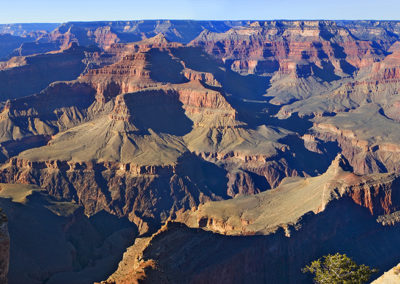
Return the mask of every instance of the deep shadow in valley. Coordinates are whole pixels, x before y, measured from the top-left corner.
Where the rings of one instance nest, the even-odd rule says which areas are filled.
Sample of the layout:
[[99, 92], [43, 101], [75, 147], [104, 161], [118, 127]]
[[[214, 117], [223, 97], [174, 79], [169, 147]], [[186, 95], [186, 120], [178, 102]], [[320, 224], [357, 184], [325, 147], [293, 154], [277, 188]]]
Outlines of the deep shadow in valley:
[[288, 145], [290, 148], [290, 152], [283, 152], [281, 155], [287, 160], [291, 167], [295, 169], [300, 173], [305, 173], [312, 176], [321, 174], [325, 172], [328, 168], [337, 155], [341, 151], [337, 144], [332, 142], [325, 143], [323, 149], [319, 149], [319, 153], [311, 151], [305, 147], [304, 142], [298, 135], [292, 134], [294, 135], [289, 135], [279, 140], [279, 142]]
[[265, 94], [269, 84], [270, 78], [256, 75], [248, 75], [244, 76], [233, 71], [226, 65], [216, 59], [212, 56], [204, 52], [201, 48], [193, 47], [187, 47], [183, 48], [172, 49], [172, 53], [178, 58], [183, 60], [188, 68], [198, 71], [212, 73], [218, 81], [222, 84], [222, 88], [226, 93], [238, 98], [258, 99]]
[[104, 279], [115, 270], [126, 248], [131, 245], [137, 233], [137, 227], [126, 219], [119, 218], [102, 211], [89, 218], [83, 213], [83, 208], [71, 202], [58, 200], [42, 192], [35, 192], [28, 197], [25, 203], [14, 202], [9, 199], [0, 198], [0, 206], [7, 215], [11, 244], [10, 253], [9, 283], [91, 283]]
[[26, 65], [21, 66], [0, 71], [0, 100], [4, 101], [8, 99], [18, 98], [30, 95], [38, 92], [45, 88], [51, 83], [57, 81], [66, 81], [75, 79], [84, 71], [85, 65], [82, 61], [84, 59], [86, 48], [74, 46], [64, 52], [53, 54], [42, 54], [29, 57], [28, 56]]
[[[238, 112], [238, 119], [245, 122], [252, 128], [259, 125], [276, 126], [284, 128], [298, 133], [302, 135], [313, 125], [307, 117], [301, 119], [296, 113], [286, 119], [279, 119], [275, 117], [282, 106], [270, 104], [269, 101], [272, 97], [266, 97], [267, 90], [270, 86], [270, 77], [266, 76], [248, 75], [244, 76], [232, 71], [228, 65], [218, 61], [210, 55], [205, 53], [201, 48], [187, 47], [183, 48], [172, 49], [172, 53], [177, 57], [184, 61], [187, 67], [197, 71], [208, 72], [212, 73], [219, 82], [221, 83], [222, 87], [217, 87], [205, 86], [221, 92], [228, 101]], [[328, 76], [326, 71], [321, 73], [321, 76]]]
[[152, 90], [150, 91], [143, 91], [124, 95], [126, 105], [129, 111], [132, 115], [132, 122], [141, 132], [143, 135], [149, 127], [156, 132], [161, 133], [165, 133], [179, 136], [183, 136], [191, 131], [194, 123], [187, 117], [181, 103], [178, 99], [178, 95], [174, 91]]
[[351, 199], [343, 199], [331, 203], [324, 212], [316, 215], [310, 213], [302, 218], [301, 227], [298, 231], [293, 227], [289, 227], [291, 237], [286, 237], [283, 229], [279, 230], [274, 234], [267, 236], [245, 236], [241, 237], [225, 236], [197, 229], [190, 229], [178, 223], [171, 223], [169, 229], [158, 235], [144, 252], [144, 259], [156, 259], [160, 270], [165, 272], [161, 275], [157, 270], [150, 270], [148, 274], [148, 283], [160, 283], [164, 280], [168, 283], [186, 282], [201, 283], [208, 281], [212, 283], [308, 283], [312, 281], [310, 276], [302, 274], [301, 269], [312, 261], [324, 255], [331, 254], [338, 252], [345, 253], [356, 261], [384, 271], [397, 264], [400, 248], [397, 241], [400, 230], [399, 226], [384, 227], [375, 221], [375, 217], [370, 215], [368, 210], [357, 205]]

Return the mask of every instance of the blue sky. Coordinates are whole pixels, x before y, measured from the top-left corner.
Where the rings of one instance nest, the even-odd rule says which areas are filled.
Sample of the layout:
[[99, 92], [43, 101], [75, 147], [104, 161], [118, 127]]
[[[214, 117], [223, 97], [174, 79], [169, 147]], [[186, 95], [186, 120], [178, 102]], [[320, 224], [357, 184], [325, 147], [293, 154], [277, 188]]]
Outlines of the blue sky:
[[166, 19], [206, 19], [210, 20], [239, 19], [363, 19], [377, 19], [400, 20], [400, 0], [286, 0], [163, 0], [67, 0], [0, 0], [0, 23], [85, 21], [104, 20]]

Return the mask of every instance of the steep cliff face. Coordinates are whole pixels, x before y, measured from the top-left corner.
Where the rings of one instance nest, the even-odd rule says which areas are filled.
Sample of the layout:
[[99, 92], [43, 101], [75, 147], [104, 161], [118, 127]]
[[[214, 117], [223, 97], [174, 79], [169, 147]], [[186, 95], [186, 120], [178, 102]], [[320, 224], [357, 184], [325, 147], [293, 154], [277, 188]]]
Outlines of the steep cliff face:
[[[318, 67], [323, 71], [327, 71], [328, 66], [323, 63], [331, 63], [331, 71], [337, 75], [349, 74], [351, 67], [358, 69], [372, 63], [377, 59], [385, 57], [382, 50], [387, 50], [393, 42], [397, 41], [398, 35], [389, 35], [385, 27], [377, 27], [383, 34], [379, 36], [371, 30], [360, 36], [356, 37], [351, 33], [352, 23], [347, 25], [332, 21], [270, 21], [264, 22], [258, 21], [246, 26], [234, 27], [223, 34], [206, 30], [189, 44], [196, 46], [203, 46], [207, 52], [215, 55], [227, 61], [234, 68], [243, 67], [242, 72], [252, 73], [257, 72], [261, 74], [274, 72], [274, 66], [279, 68], [279, 73], [298, 75], [308, 75], [305, 73], [301, 74], [301, 69], [318, 75], [327, 72], [318, 72]], [[379, 37], [379, 46], [373, 43]], [[398, 31], [397, 27], [392, 27], [392, 31]]]
[[10, 239], [8, 229], [8, 221], [6, 216], [2, 210], [0, 208], [0, 282], [3, 283], [8, 283], [8, 278], [7, 276], [9, 268], [9, 263]]
[[342, 86], [330, 90], [320, 95], [282, 107], [279, 113], [282, 117], [290, 115], [297, 112], [301, 116], [312, 116], [331, 115], [335, 113], [348, 111], [372, 103], [379, 104], [382, 108], [382, 113], [386, 113], [389, 118], [396, 120], [396, 108], [397, 100], [396, 95], [399, 91], [399, 79], [398, 75], [400, 66], [399, 47], [399, 43], [397, 40], [388, 48], [386, 57], [375, 60], [359, 69], [352, 80], [346, 81]]
[[[226, 201], [210, 202], [190, 211], [177, 213], [177, 220], [182, 223], [169, 222], [150, 238], [138, 238], [134, 245], [126, 252], [118, 270], [102, 283], [203, 283], [211, 280], [220, 283], [241, 283], [245, 282], [260, 283], [309, 283], [310, 279], [301, 274], [301, 269], [312, 260], [325, 254], [339, 251], [344, 252], [373, 266], [386, 269], [397, 261], [398, 249], [393, 250], [392, 243], [398, 233], [399, 227], [397, 223], [379, 223], [375, 220], [379, 215], [399, 211], [399, 177], [388, 174], [378, 174], [366, 176], [357, 176], [351, 172], [351, 167], [342, 156], [338, 156], [324, 175], [312, 178], [288, 178], [276, 189], [250, 196], [240, 197]], [[380, 241], [380, 245], [370, 248], [367, 244], [372, 241]], [[386, 254], [384, 260], [376, 257], [382, 253]]]
[[[303, 217], [301, 223], [301, 228], [297, 232], [294, 227], [290, 238], [284, 230], [279, 230], [275, 233], [267, 236], [226, 236], [217, 234], [199, 229], [191, 229], [180, 223], [169, 223], [149, 240], [143, 240], [147, 245], [138, 244], [129, 250], [133, 255], [124, 259], [120, 266], [135, 267], [134, 272], [125, 272], [119, 270], [119, 274], [112, 275], [106, 283], [158, 283], [174, 283], [178, 282], [193, 283], [203, 283], [209, 281], [220, 283], [310, 283], [311, 279], [301, 273], [301, 268], [323, 255], [339, 252], [352, 256], [355, 260], [380, 269], [387, 270], [398, 262], [398, 248], [393, 245], [399, 230], [398, 226], [390, 227], [382, 227], [371, 216], [367, 209], [362, 208], [346, 198], [342, 200], [332, 202], [324, 212], [316, 215], [310, 214]], [[379, 243], [381, 245], [370, 247], [371, 241]]]
[[205, 51], [223, 60], [228, 68], [243, 74], [255, 74], [271, 77], [271, 85], [267, 91], [267, 95], [273, 97], [271, 102], [280, 105], [326, 92], [337, 87], [337, 81], [352, 76], [358, 70], [384, 58], [384, 48], [392, 43], [394, 38], [382, 38], [382, 42], [386, 42], [385, 47], [374, 45], [374, 41], [356, 38], [349, 32], [348, 28], [329, 21], [293, 21], [287, 22], [283, 21], [273, 22], [256, 22], [249, 26], [233, 28], [225, 33], [214, 33], [205, 30], [199, 37], [192, 41], [190, 45], [203, 47]]
[[[324, 211], [328, 204], [334, 200], [349, 197], [356, 204], [366, 208], [375, 216], [388, 214], [398, 211], [400, 207], [399, 176], [394, 174], [379, 174], [360, 176], [351, 173], [352, 168], [342, 155], [338, 155], [326, 172], [322, 175], [310, 178], [287, 178], [275, 189], [254, 195], [242, 197], [220, 202], [210, 202], [202, 205], [196, 210], [177, 214], [177, 220], [183, 222], [191, 227], [202, 228], [227, 235], [243, 235], [268, 234], [275, 231], [279, 228], [285, 229], [287, 234], [290, 235], [290, 226], [296, 226], [299, 220], [306, 214], [311, 211], [317, 214]], [[307, 200], [303, 201], [301, 196], [307, 196]]]
[[90, 117], [95, 116], [100, 110], [95, 103], [95, 91], [88, 84], [72, 83], [58, 83], [48, 87], [42, 92], [33, 96], [21, 98], [6, 102], [0, 114], [1, 141], [2, 157], [3, 160], [16, 155], [22, 151], [31, 148], [45, 145], [51, 138], [55, 134], [60, 131], [68, 129], [90, 119]]
[[356, 173], [363, 174], [378, 172], [398, 172], [397, 162], [399, 158], [399, 148], [397, 134], [398, 123], [387, 117], [383, 114], [382, 109], [376, 104], [369, 104], [349, 112], [336, 114], [337, 116], [316, 118], [314, 125], [310, 130], [306, 139], [312, 138], [306, 144], [310, 147], [315, 147], [327, 141], [337, 143], [342, 150], [342, 152], [350, 162]]
[[182, 157], [176, 166], [160, 165], [146, 166], [130, 163], [104, 162], [97, 163], [89, 162], [72, 162], [54, 161], [32, 162], [28, 160], [11, 160], [9, 165], [2, 172], [3, 182], [31, 184], [35, 184], [47, 190], [53, 196], [70, 200], [74, 200], [85, 208], [85, 213], [91, 215], [103, 210], [121, 217], [127, 217], [138, 226], [141, 233], [145, 233], [149, 230], [153, 230], [172, 213], [182, 208], [188, 209], [206, 201], [227, 198], [225, 186], [226, 182], [225, 171], [211, 164], [189, 155], [188, 157]]

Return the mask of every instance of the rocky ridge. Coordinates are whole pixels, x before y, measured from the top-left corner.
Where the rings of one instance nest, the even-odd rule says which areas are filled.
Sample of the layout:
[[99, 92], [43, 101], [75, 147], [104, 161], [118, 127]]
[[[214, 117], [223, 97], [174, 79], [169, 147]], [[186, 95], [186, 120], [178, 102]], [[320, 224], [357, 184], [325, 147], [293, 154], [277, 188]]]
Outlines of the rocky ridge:
[[[348, 239], [350, 231], [367, 230], [368, 242], [386, 230], [373, 219], [382, 214], [386, 214], [398, 210], [398, 177], [388, 174], [378, 174], [367, 176], [360, 176], [353, 174], [347, 161], [340, 154], [333, 162], [325, 174], [312, 178], [286, 178], [277, 189], [250, 196], [238, 197], [232, 200], [207, 203], [189, 211], [177, 213], [177, 219], [180, 223], [170, 221], [151, 237], [137, 239], [134, 245], [128, 249], [116, 272], [101, 283], [172, 283], [177, 280], [193, 283], [201, 283], [207, 279], [224, 283], [238, 282], [251, 279], [256, 282], [271, 281], [290, 281], [292, 273], [300, 283], [308, 283], [309, 279], [299, 276], [300, 267], [308, 262], [303, 259], [296, 260], [299, 254], [304, 254], [304, 246], [308, 241], [313, 242], [316, 234], [320, 234], [313, 219], [318, 220], [324, 228], [324, 251], [328, 252], [335, 249], [348, 250], [341, 236]], [[362, 255], [372, 263], [374, 252], [366, 252], [365, 247], [349, 242], [351, 254], [357, 256]], [[281, 259], [276, 254], [284, 254], [289, 259], [283, 270], [273, 266]], [[267, 266], [256, 268], [248, 264], [256, 265], [257, 259], [265, 264], [265, 255], [270, 255]], [[198, 261], [190, 261], [185, 251], [197, 252]], [[311, 251], [315, 250], [316, 243], [310, 244], [306, 247]], [[395, 261], [396, 253], [387, 258], [388, 262]], [[215, 265], [210, 258], [210, 254], [219, 259]], [[302, 243], [297, 247], [286, 244], [291, 242]], [[395, 225], [387, 230], [399, 230]], [[355, 210], [349, 215], [349, 207]], [[298, 271], [290, 269], [298, 266]], [[230, 269], [235, 266], [235, 273]], [[393, 248], [389, 245], [385, 250]], [[300, 196], [307, 197], [304, 201]], [[232, 272], [236, 278], [231, 278]], [[361, 237], [357, 240], [362, 243]], [[311, 225], [314, 229], [309, 231]], [[372, 259], [365, 256], [369, 254]]]
[[[177, 215], [177, 220], [186, 224], [191, 227], [202, 228], [223, 234], [232, 235], [248, 235], [273, 233], [281, 227], [290, 235], [290, 227], [296, 227], [302, 216], [311, 211], [316, 214], [324, 211], [328, 204], [334, 200], [349, 197], [357, 204], [368, 209], [372, 215], [376, 216], [389, 214], [397, 211], [399, 206], [399, 197], [398, 192], [399, 176], [394, 174], [376, 174], [361, 176], [353, 174], [351, 166], [342, 155], [338, 155], [326, 172], [318, 177], [304, 178], [287, 178], [275, 189], [254, 195], [240, 197], [230, 200], [218, 202], [210, 202], [199, 206], [197, 210], [185, 212]], [[302, 196], [307, 196], [306, 200], [300, 201]]]

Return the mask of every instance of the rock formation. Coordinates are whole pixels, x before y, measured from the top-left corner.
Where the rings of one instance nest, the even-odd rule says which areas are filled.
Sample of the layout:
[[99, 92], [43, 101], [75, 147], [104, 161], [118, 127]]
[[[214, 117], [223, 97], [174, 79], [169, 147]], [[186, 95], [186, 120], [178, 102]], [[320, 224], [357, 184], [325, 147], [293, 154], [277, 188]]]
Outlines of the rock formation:
[[[357, 239], [369, 234], [379, 242], [393, 241], [399, 218], [399, 149], [398, 124], [400, 120], [400, 23], [393, 21], [186, 21], [152, 20], [89, 23], [73, 22], [56, 25], [0, 26], [0, 94], [0, 182], [42, 188], [45, 192], [35, 193], [27, 199], [27, 205], [35, 198], [57, 202], [68, 202], [80, 207], [79, 212], [61, 218], [68, 223], [73, 219], [86, 224], [100, 214], [129, 219], [138, 230], [137, 244], [127, 251], [125, 259], [108, 282], [154, 281], [197, 282], [211, 281], [218, 282], [246, 281], [301, 282], [307, 280], [298, 271], [305, 261], [329, 251], [351, 249], [352, 243], [335, 233], [350, 234]], [[79, 274], [92, 281], [105, 280], [116, 268], [115, 262], [99, 277], [89, 276], [88, 259], [95, 259], [94, 254], [87, 253], [84, 263], [64, 259], [58, 267], [34, 276], [15, 272], [23, 262], [14, 261], [11, 253], [10, 280], [22, 277], [24, 281], [58, 281], [66, 275], [72, 279]], [[376, 251], [361, 252], [361, 243], [354, 248], [354, 256], [375, 265]], [[389, 257], [379, 267], [385, 269], [393, 266], [397, 251], [383, 245], [379, 249]], [[199, 261], [190, 263], [187, 250], [201, 251], [205, 245], [206, 251]], [[218, 255], [218, 244], [228, 252], [237, 245], [240, 250]], [[6, 212], [11, 220], [16, 216], [7, 212], [16, 202], [8, 200]], [[177, 265], [168, 264], [165, 255], [171, 255]], [[171, 252], [168, 248], [172, 239], [183, 240], [172, 245]], [[279, 268], [283, 258], [288, 263], [288, 268]], [[301, 245], [311, 247], [308, 254], [301, 250]], [[17, 232], [10, 222], [11, 239]], [[361, 225], [355, 231], [350, 230], [358, 221]], [[1, 195], [14, 190], [9, 186]], [[167, 223], [171, 219], [185, 224]], [[329, 243], [324, 250], [323, 239]], [[206, 260], [215, 255], [212, 263]], [[210, 245], [209, 238], [217, 242]], [[343, 220], [334, 217], [339, 213]]]
[[[243, 235], [268, 234], [275, 231], [281, 227], [286, 229], [290, 226], [296, 226], [301, 217], [310, 211], [317, 214], [325, 210], [328, 204], [334, 200], [349, 197], [357, 204], [368, 209], [372, 215], [384, 215], [398, 211], [400, 207], [399, 183], [400, 179], [399, 175], [391, 174], [376, 174], [360, 176], [353, 173], [351, 167], [345, 158], [340, 153], [325, 173], [317, 177], [305, 178], [285, 178], [277, 188], [254, 195], [239, 197], [231, 200], [216, 202], [208, 202], [194, 211], [188, 211], [178, 215], [177, 220], [183, 222], [191, 227], [203, 228], [227, 235]], [[306, 201], [301, 199], [306, 196]]]
[[[340, 250], [351, 253], [354, 257], [366, 260], [373, 266], [382, 267], [382, 261], [373, 261], [379, 252], [365, 248], [362, 243], [380, 239], [394, 238], [398, 231], [398, 226], [391, 226], [386, 229], [374, 220], [378, 215], [398, 212], [399, 200], [399, 177], [388, 174], [377, 174], [366, 176], [359, 176], [352, 173], [350, 164], [339, 154], [325, 174], [311, 178], [286, 178], [276, 189], [250, 196], [242, 196], [231, 200], [207, 203], [194, 210], [183, 212], [178, 212], [176, 220], [182, 223], [169, 222], [151, 237], [137, 239], [134, 245], [128, 249], [117, 271], [102, 283], [169, 283], [180, 282], [201, 283], [212, 280], [221, 283], [250, 281], [258, 283], [269, 282], [285, 283], [294, 281], [308, 284], [310, 280], [302, 276], [300, 270], [315, 256]], [[398, 252], [392, 252], [392, 245], [379, 245], [377, 250], [388, 252], [383, 262], [390, 263], [396, 260]], [[357, 235], [357, 244], [350, 240], [352, 234]], [[366, 233], [369, 237], [361, 237], [360, 232]], [[281, 265], [283, 258], [286, 265]]]

